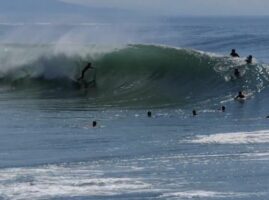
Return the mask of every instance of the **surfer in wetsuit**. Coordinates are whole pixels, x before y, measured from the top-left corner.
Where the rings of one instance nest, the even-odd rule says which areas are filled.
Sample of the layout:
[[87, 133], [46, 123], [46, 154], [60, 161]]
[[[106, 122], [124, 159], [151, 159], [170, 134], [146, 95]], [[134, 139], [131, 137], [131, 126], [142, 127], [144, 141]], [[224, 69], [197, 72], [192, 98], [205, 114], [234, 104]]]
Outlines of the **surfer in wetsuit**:
[[[236, 58], [240, 57], [238, 53], [237, 53], [235, 49], [232, 49], [230, 55], [231, 57]], [[236, 78], [240, 78], [240, 72], [238, 68], [235, 68], [234, 71], [234, 75]]]
[[81, 75], [77, 80], [77, 81], [81, 81], [83, 83], [84, 87], [88, 87], [90, 84], [94, 86], [95, 84], [95, 76], [94, 74], [94, 79], [92, 81], [88, 82], [85, 80], [84, 79], [85, 73], [90, 69], [96, 69], [93, 67], [92, 66], [91, 62], [89, 62], [83, 69], [81, 73]]
[[90, 62], [84, 67], [84, 68], [81, 73], [81, 75], [77, 80], [79, 81], [84, 79], [85, 72], [90, 69], [94, 69], [93, 68]]
[[245, 60], [247, 64], [252, 64], [252, 57], [253, 59], [252, 55], [249, 55], [246, 60]]
[[237, 100], [238, 99], [245, 99], [245, 95], [241, 92], [243, 91], [239, 91], [238, 95], [234, 98]]
[[240, 57], [238, 53], [237, 54], [235, 49], [232, 49], [231, 53], [230, 54], [231, 57]]

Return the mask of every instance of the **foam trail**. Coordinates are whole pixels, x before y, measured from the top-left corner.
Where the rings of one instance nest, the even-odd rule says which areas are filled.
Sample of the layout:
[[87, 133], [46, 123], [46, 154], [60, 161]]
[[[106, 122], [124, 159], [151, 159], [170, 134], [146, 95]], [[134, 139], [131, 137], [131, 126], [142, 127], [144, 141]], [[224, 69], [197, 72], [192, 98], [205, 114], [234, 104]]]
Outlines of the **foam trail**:
[[91, 167], [78, 165], [74, 166], [59, 166], [51, 165], [47, 166], [34, 168], [24, 168], [4, 169], [0, 170], [0, 198], [4, 197], [8, 199], [45, 199], [55, 197], [85, 196], [106, 196], [126, 193], [126, 191], [133, 192], [141, 192], [150, 189], [151, 185], [138, 178], [122, 178], [103, 176], [103, 171], [91, 169]]
[[265, 143], [269, 143], [269, 130], [261, 130], [263, 131], [247, 132], [242, 132], [228, 133], [224, 133], [208, 135], [204, 135], [196, 136], [197, 137], [189, 142], [193, 143], [210, 144], [210, 143], [221, 144], [238, 144]]
[[243, 193], [224, 192], [209, 191], [199, 190], [198, 190], [193, 190], [189, 191], [177, 192], [171, 193], [167, 193], [161, 196], [161, 197], [166, 198], [180, 198], [193, 199], [210, 198], [236, 198], [240, 197], [249, 196], [249, 194]]

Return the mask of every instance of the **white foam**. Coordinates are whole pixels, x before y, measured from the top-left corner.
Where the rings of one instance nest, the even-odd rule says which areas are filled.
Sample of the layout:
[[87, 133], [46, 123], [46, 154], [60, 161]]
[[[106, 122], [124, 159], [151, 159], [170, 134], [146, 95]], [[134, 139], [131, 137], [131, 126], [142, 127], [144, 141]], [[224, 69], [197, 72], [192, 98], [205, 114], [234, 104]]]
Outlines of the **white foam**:
[[104, 196], [120, 194], [130, 192], [140, 192], [151, 188], [151, 185], [146, 183], [141, 179], [135, 178], [113, 177], [105, 176], [102, 171], [94, 170], [89, 166], [76, 165], [67, 167], [61, 166], [51, 166], [35, 168], [24, 168], [6, 169], [0, 170], [0, 196], [5, 197], [8, 199], [41, 199], [53, 197], [78, 196], [100, 195]]
[[193, 190], [189, 191], [185, 191], [181, 192], [169, 193], [162, 195], [162, 197], [167, 198], [176, 198], [174, 197], [181, 198], [191, 199], [196, 198], [225, 198], [223, 197], [229, 198], [227, 197], [232, 198], [246, 196], [246, 194], [240, 193], [232, 193], [218, 192], [212, 191], [196, 190]]
[[195, 136], [197, 137], [189, 142], [193, 143], [199, 143], [206, 144], [210, 143], [223, 144], [241, 144], [260, 143], [269, 143], [269, 130], [261, 130], [263, 131], [247, 132], [241, 132], [227, 133], [223, 133], [208, 135], [203, 135]]

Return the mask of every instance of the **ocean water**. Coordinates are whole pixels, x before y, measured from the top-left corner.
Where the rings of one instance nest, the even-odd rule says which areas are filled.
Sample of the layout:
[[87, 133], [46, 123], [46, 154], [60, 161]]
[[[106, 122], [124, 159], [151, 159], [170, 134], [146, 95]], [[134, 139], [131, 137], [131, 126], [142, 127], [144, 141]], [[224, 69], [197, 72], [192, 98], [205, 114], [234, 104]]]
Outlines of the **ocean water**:
[[[72, 200], [101, 199], [165, 199], [260, 200], [268, 199], [269, 193], [269, 125], [267, 117], [269, 113], [269, 55], [269, 17], [233, 17], [181, 18], [167, 18], [152, 22], [120, 22], [94, 24], [12, 23], [0, 24], [0, 172], [0, 199], [50, 199], [57, 200], [68, 199]], [[92, 62], [95, 68], [86, 74], [86, 79], [90, 81], [96, 76], [96, 87], [83, 88], [76, 81], [87, 62]], [[239, 90], [246, 94], [246, 101], [234, 101]], [[236, 59], [229, 58], [229, 54], [232, 48], [236, 49], [241, 57]], [[253, 64], [247, 65], [244, 59], [250, 54], [254, 56]], [[238, 79], [232, 74], [235, 68], [239, 69], [242, 76]], [[198, 116], [192, 116], [193, 108], [197, 111]], [[152, 118], [147, 117], [147, 111], [152, 111]], [[92, 121], [97, 121], [97, 127], [92, 127]], [[227, 111], [221, 112], [220, 107], [225, 106]]]

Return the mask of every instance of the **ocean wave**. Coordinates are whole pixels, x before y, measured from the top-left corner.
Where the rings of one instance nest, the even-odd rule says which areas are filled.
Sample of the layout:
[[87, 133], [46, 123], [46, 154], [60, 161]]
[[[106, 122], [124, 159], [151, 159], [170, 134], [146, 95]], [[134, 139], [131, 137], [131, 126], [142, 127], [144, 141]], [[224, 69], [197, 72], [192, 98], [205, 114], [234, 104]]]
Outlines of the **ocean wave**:
[[[150, 45], [129, 45], [129, 46], [104, 53], [94, 57], [90, 54], [81, 56], [78, 55], [72, 56], [61, 53], [50, 55], [42, 55], [33, 60], [8, 70], [2, 70], [0, 82], [2, 85], [6, 84], [11, 85], [13, 89], [22, 89], [35, 87], [44, 89], [49, 88], [54, 88], [61, 89], [68, 92], [79, 89], [81, 84], [76, 81], [87, 62], [92, 62], [96, 69], [94, 73], [90, 71], [86, 76], [86, 80], [90, 81], [94, 79], [93, 74], [96, 73], [96, 88], [98, 101], [131, 105], [136, 104], [143, 104], [147, 103], [155, 105], [179, 105], [211, 99], [222, 99], [229, 94], [235, 94], [240, 90], [244, 90], [252, 93], [259, 92], [267, 86], [269, 78], [267, 71], [267, 65], [261, 64], [257, 62], [250, 66], [246, 65], [243, 59], [233, 59], [204, 52], [187, 49], [182, 49], [164, 46]], [[233, 71], [236, 66], [244, 77], [237, 80], [233, 75]]]

